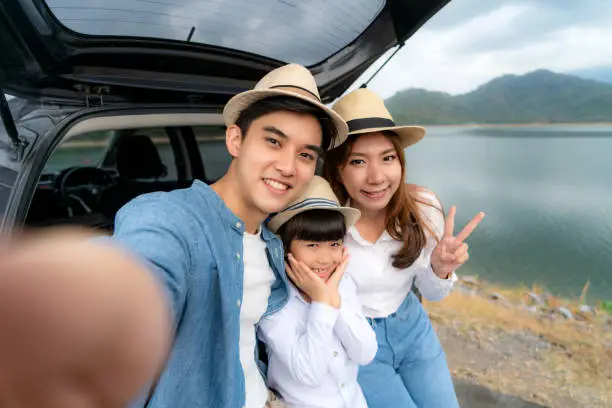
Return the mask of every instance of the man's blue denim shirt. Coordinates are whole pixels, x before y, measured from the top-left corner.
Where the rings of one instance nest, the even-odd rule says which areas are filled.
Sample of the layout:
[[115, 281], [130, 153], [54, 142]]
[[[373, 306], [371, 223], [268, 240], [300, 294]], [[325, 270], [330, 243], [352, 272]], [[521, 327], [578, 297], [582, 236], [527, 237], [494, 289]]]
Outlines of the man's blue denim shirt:
[[[130, 250], [149, 264], [151, 269], [167, 289], [175, 325], [175, 339], [171, 355], [154, 391], [149, 408], [239, 408], [245, 405], [245, 381], [239, 357], [239, 321], [243, 290], [243, 242], [244, 224], [229, 209], [216, 193], [203, 182], [195, 181], [191, 187], [169, 192], [155, 192], [138, 197], [127, 204], [118, 212], [115, 222], [115, 230], [111, 240]], [[286, 304], [288, 297], [282, 244], [279, 238], [264, 227], [261, 236], [266, 242], [268, 259], [276, 275], [265, 315], [276, 312]], [[147, 397], [148, 389], [130, 406], [142, 407]]]

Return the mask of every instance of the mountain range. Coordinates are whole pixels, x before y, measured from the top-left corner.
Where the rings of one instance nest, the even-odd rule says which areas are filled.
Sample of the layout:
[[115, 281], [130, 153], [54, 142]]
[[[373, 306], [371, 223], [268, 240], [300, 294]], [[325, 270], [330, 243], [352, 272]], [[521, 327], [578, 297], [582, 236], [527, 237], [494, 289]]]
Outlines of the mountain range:
[[542, 69], [522, 75], [503, 75], [484, 84], [469, 93], [458, 95], [412, 88], [398, 92], [384, 102], [398, 124], [456, 124], [477, 123], [490, 124], [509, 123], [539, 123], [612, 122], [612, 84]]

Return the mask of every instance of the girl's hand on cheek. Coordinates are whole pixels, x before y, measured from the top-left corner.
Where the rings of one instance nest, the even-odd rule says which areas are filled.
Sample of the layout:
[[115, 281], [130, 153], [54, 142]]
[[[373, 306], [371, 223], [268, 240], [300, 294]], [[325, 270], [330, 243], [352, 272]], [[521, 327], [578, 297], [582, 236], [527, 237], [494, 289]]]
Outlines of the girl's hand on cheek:
[[340, 264], [336, 267], [335, 271], [331, 274], [326, 283], [330, 290], [331, 300], [331, 306], [335, 308], [340, 308], [341, 304], [341, 298], [339, 294], [339, 283], [345, 273], [349, 258], [349, 255], [345, 247], [343, 252], [343, 256]]
[[322, 279], [318, 276], [306, 265], [302, 262], [297, 261], [290, 253], [288, 257], [289, 264], [286, 263], [286, 270], [288, 275], [296, 286], [308, 296], [313, 301], [331, 305], [332, 303], [332, 298], [330, 289]]

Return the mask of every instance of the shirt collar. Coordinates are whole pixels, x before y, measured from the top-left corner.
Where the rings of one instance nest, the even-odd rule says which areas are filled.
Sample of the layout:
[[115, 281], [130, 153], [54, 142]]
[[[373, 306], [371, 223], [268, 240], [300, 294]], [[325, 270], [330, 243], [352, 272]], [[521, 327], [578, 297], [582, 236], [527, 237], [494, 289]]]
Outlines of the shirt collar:
[[363, 246], [371, 246], [379, 242], [383, 242], [394, 241], [394, 238], [390, 235], [386, 229], [382, 232], [381, 236], [377, 240], [377, 241], [373, 243], [368, 241], [361, 236], [359, 232], [355, 226], [351, 226], [348, 231], [348, 235], [356, 242]]
[[[349, 228], [348, 233], [354, 240], [363, 245], [372, 245], [374, 244], [366, 240], [361, 236], [354, 225]], [[385, 229], [381, 235], [376, 242], [385, 241], [392, 241], [394, 240], [391, 236], [386, 229]], [[351, 198], [349, 197], [346, 201], [343, 206], [351, 207]]]
[[305, 304], [309, 304], [310, 303], [306, 301], [303, 296], [294, 284], [290, 281], [289, 282], [289, 292], [290, 296], [294, 296], [295, 297], [301, 302]]
[[[244, 222], [233, 213], [217, 193], [207, 184], [199, 180], [195, 180], [193, 183], [194, 188], [198, 191], [211, 207], [216, 209], [223, 220], [229, 227], [241, 234], [245, 232]], [[262, 229], [261, 234], [262, 239], [267, 242], [278, 237], [273, 233], [263, 223], [259, 226]]]

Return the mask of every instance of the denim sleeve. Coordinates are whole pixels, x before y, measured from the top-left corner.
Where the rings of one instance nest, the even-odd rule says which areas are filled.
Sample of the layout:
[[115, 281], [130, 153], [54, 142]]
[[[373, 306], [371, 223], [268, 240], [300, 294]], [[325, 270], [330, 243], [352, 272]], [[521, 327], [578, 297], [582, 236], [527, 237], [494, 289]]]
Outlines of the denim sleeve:
[[194, 253], [191, 247], [196, 241], [188, 237], [195, 237], [191, 230], [189, 218], [180, 204], [169, 199], [166, 195], [154, 193], [139, 197], [133, 200], [120, 209], [116, 216], [114, 234], [107, 239], [127, 250], [142, 260], [159, 280], [165, 289], [172, 312], [173, 322], [176, 327], [184, 306], [187, 288], [187, 279], [192, 263], [191, 254]]

